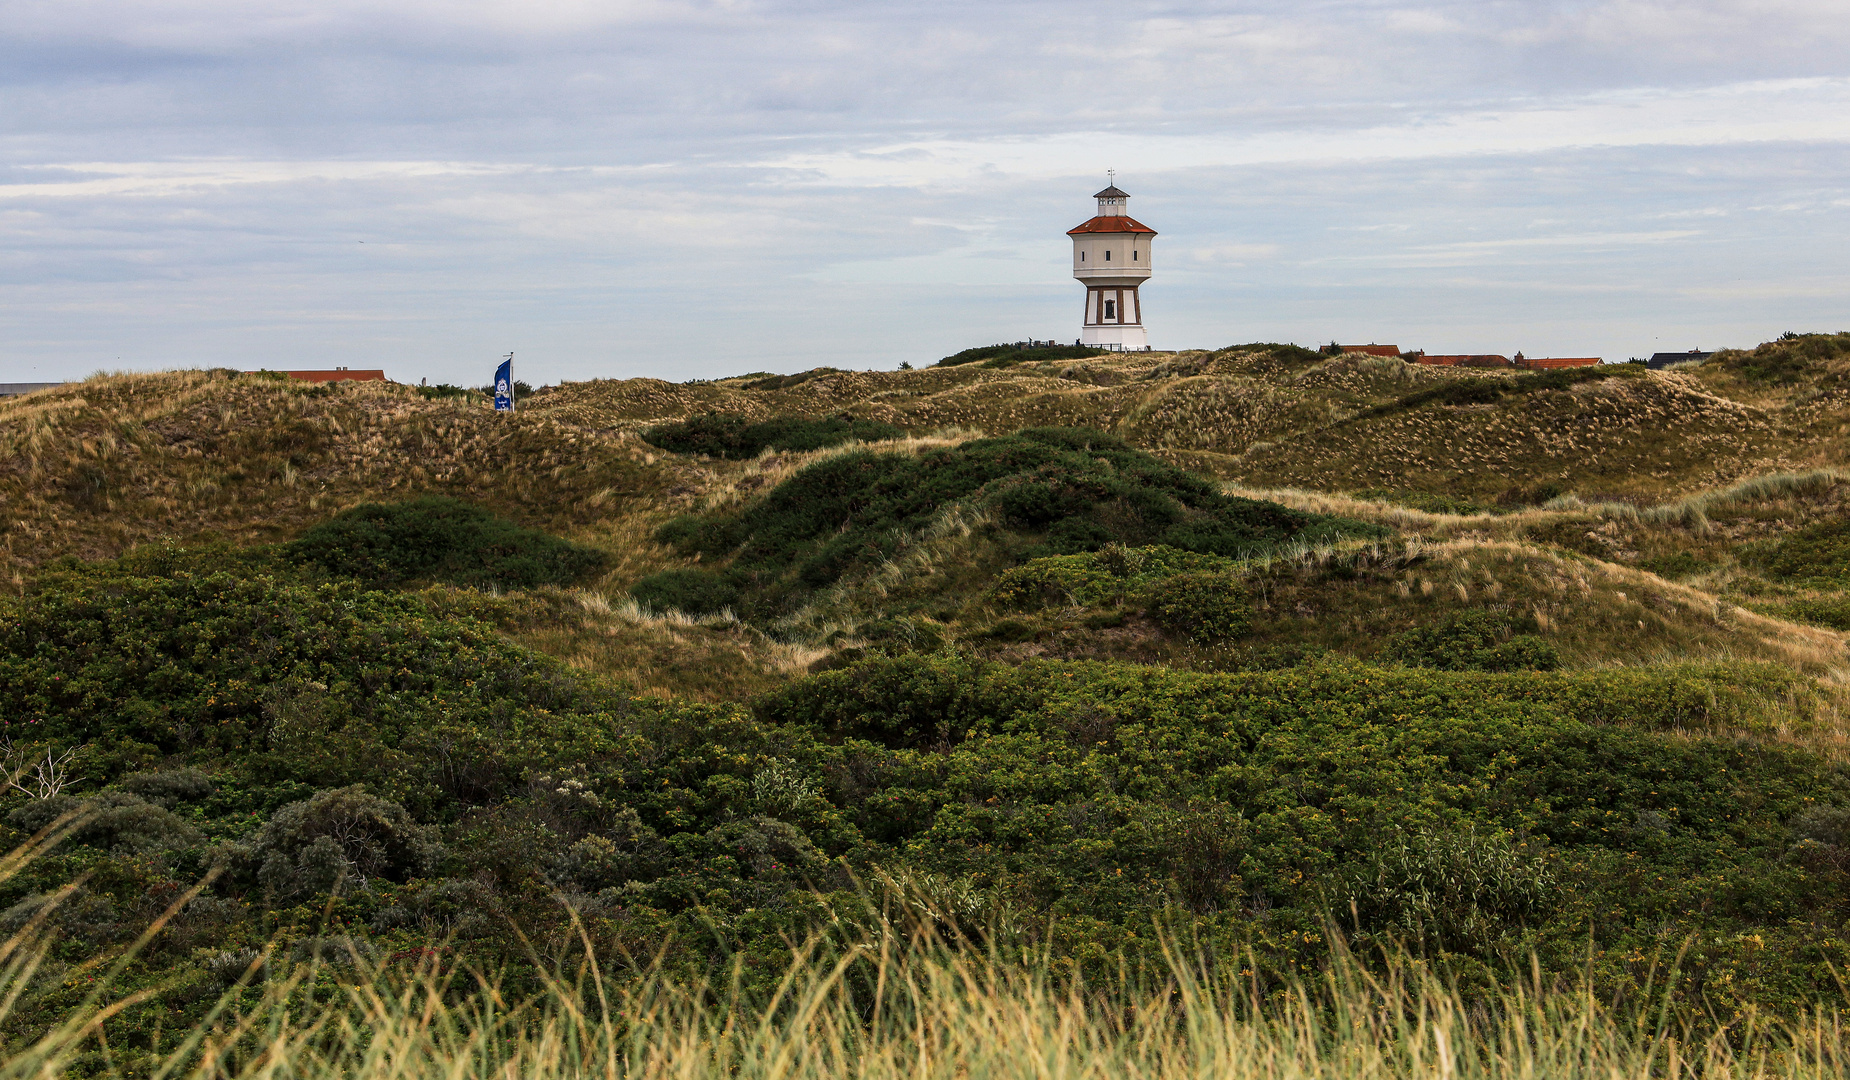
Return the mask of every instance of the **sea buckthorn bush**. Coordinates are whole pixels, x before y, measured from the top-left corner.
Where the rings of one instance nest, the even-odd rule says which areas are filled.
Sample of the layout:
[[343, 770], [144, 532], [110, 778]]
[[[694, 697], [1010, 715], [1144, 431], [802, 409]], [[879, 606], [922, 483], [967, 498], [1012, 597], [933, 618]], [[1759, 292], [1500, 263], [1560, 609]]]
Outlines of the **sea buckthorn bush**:
[[1252, 627], [1254, 612], [1241, 581], [1233, 574], [1196, 571], [1162, 577], [1148, 588], [1145, 599], [1146, 608], [1152, 620], [1165, 629], [1204, 644], [1241, 636]]
[[523, 587], [571, 583], [607, 565], [605, 553], [509, 522], [473, 504], [446, 497], [433, 496], [401, 503], [360, 505], [314, 526], [283, 549], [286, 556], [299, 562], [315, 564], [331, 574], [355, 578], [377, 588], [413, 581], [436, 581], [468, 586]]
[[657, 540], [710, 559], [731, 559], [730, 569], [740, 576], [743, 608], [760, 616], [787, 610], [813, 591], [883, 563], [915, 543], [920, 532], [954, 505], [985, 513], [1022, 541], [1028, 558], [1097, 550], [1113, 543], [1127, 547], [1165, 546], [1196, 553], [1232, 557], [1269, 551], [1284, 542], [1386, 535], [1383, 527], [1223, 494], [1215, 483], [1162, 461], [1102, 432], [1073, 428], [1035, 428], [916, 455], [864, 452], [843, 454], [804, 468], [740, 511], [674, 519], [657, 530]]
[[1554, 670], [1561, 664], [1558, 648], [1538, 634], [1517, 632], [1518, 623], [1507, 615], [1478, 609], [1455, 612], [1436, 624], [1405, 631], [1386, 642], [1379, 655], [1382, 661], [1450, 671], [1478, 670], [1483, 671]]
[[736, 460], [753, 459], [766, 450], [802, 452], [823, 449], [852, 441], [871, 442], [904, 438], [904, 430], [880, 421], [842, 416], [814, 419], [799, 417], [780, 417], [754, 422], [737, 415], [708, 413], [674, 423], [649, 427], [640, 433], [646, 442], [674, 453], [701, 454]]

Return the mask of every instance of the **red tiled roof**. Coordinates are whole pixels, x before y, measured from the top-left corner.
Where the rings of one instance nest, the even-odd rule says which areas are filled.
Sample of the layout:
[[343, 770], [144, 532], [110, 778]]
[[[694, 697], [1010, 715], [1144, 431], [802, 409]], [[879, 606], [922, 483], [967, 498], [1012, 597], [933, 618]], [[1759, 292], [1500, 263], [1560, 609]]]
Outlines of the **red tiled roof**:
[[1603, 363], [1602, 357], [1548, 358], [1525, 358], [1518, 361], [1518, 366], [1534, 369], [1547, 369], [1593, 366]]
[[1338, 345], [1341, 354], [1359, 354], [1389, 357], [1398, 357], [1402, 354], [1398, 346], [1390, 345], [1377, 345], [1372, 343], [1367, 345]]
[[315, 382], [319, 383], [341, 381], [385, 381], [385, 372], [381, 369], [335, 369], [331, 370], [307, 370], [278, 372], [300, 381]]
[[1117, 215], [1115, 216], [1096, 216], [1082, 224], [1068, 231], [1068, 235], [1087, 233], [1117, 234], [1130, 233], [1157, 235], [1156, 231], [1127, 216]]

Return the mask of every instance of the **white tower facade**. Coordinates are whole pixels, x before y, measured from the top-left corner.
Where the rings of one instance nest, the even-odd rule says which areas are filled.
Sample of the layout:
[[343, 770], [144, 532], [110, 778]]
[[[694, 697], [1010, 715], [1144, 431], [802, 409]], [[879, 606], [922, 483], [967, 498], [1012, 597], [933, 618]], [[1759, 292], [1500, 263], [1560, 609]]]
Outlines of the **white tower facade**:
[[1148, 349], [1147, 333], [1143, 324], [1139, 286], [1151, 276], [1151, 248], [1156, 232], [1127, 215], [1128, 194], [1113, 185], [1096, 194], [1097, 215], [1067, 233], [1074, 240], [1074, 277], [1086, 286], [1085, 311], [1080, 342], [1090, 345], [1104, 345], [1134, 350]]

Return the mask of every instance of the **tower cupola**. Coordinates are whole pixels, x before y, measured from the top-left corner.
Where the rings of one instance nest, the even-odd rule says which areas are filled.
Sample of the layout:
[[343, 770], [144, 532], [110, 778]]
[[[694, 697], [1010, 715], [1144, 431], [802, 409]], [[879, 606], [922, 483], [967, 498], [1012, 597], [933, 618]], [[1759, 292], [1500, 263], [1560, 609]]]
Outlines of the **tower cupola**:
[[1067, 232], [1074, 242], [1073, 267], [1074, 277], [1086, 286], [1085, 311], [1080, 343], [1116, 349], [1148, 350], [1148, 340], [1141, 316], [1140, 285], [1151, 276], [1151, 248], [1156, 232], [1128, 216], [1128, 194], [1116, 186], [1115, 181], [1096, 195], [1097, 215]]

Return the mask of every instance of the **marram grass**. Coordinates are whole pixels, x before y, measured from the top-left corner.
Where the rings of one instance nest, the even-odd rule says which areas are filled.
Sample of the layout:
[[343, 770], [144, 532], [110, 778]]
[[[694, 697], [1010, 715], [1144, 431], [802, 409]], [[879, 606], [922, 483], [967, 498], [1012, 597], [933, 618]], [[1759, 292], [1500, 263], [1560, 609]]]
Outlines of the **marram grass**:
[[[1167, 1080], [1466, 1080], [1845, 1077], [1843, 1018], [1833, 1005], [1780, 1025], [1749, 1015], [1695, 1022], [1610, 1005], [1572, 988], [1545, 985], [1534, 972], [1489, 995], [1461, 993], [1410, 959], [1376, 975], [1343, 957], [1323, 975], [1263, 994], [1238, 965], [1207, 965], [1177, 950], [1156, 977], [1090, 988], [1046, 963], [1001, 961], [977, 948], [953, 946], [914, 929], [884, 935], [830, 958], [796, 947], [774, 993], [748, 993], [739, 969], [720, 983], [690, 984], [653, 969], [601, 965], [596, 957], [540, 980], [537, 991], [516, 999], [491, 977], [443, 964], [440, 952], [382, 961], [282, 964], [278, 956], [259, 956], [196, 1028], [165, 1035], [160, 1052], [109, 1044], [107, 1022], [141, 995], [110, 996], [108, 979], [57, 1027], [8, 1041], [0, 1078], [83, 1076], [290, 1080], [536, 1080], [553, 1077], [712, 1080], [928, 1080]], [[0, 945], [0, 1026], [8, 1026], [50, 943], [39, 920]], [[43, 838], [0, 862], [1, 880], [52, 839]]]
[[730, 988], [682, 986], [656, 973], [622, 981], [586, 975], [555, 981], [531, 1000], [509, 1001], [490, 983], [426, 966], [407, 971], [349, 969], [317, 1005], [306, 991], [328, 972], [306, 965], [268, 986], [258, 1002], [219, 1013], [166, 1056], [109, 1052], [95, 1035], [102, 1004], [5, 1061], [5, 1076], [61, 1076], [77, 1061], [102, 1074], [168, 1077], [572, 1078], [902, 1078], [1264, 1078], [1322, 1080], [1578, 1077], [1837, 1077], [1846, 1074], [1839, 1017], [1819, 1013], [1790, 1026], [1762, 1027], [1749, 1018], [1707, 1030], [1657, 1025], [1569, 991], [1511, 990], [1492, 1002], [1470, 1002], [1411, 966], [1388, 978], [1367, 978], [1349, 970], [1257, 1002], [1236, 983], [1204, 978], [1178, 963], [1175, 978], [1140, 993], [1091, 993], [1037, 970], [949, 952], [820, 963], [798, 952], [776, 997], [751, 1003]]

